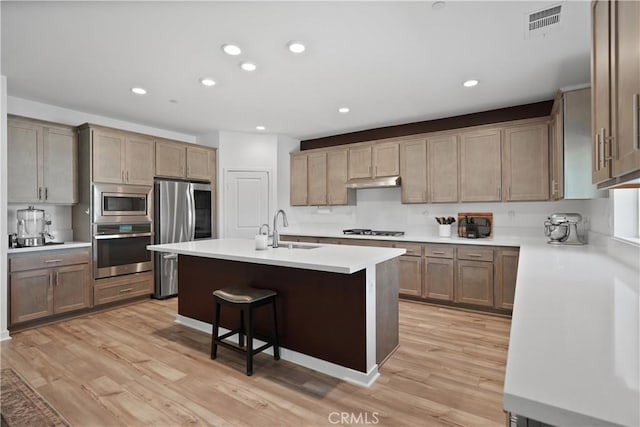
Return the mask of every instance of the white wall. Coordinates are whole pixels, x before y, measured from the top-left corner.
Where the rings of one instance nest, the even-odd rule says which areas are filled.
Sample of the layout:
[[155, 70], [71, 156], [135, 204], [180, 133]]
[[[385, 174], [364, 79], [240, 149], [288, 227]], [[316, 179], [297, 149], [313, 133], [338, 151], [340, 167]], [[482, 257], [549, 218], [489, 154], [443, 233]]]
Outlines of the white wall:
[[7, 266], [7, 257], [8, 241], [6, 237], [8, 232], [7, 229], [7, 132], [6, 128], [7, 100], [6, 92], [7, 88], [6, 76], [0, 76], [0, 235], [3, 239], [0, 245], [0, 340], [9, 339], [8, 326], [7, 293], [7, 279], [8, 275]]
[[611, 194], [611, 190], [609, 190], [609, 198], [595, 199], [586, 201], [586, 214], [590, 219], [590, 230], [608, 236], [613, 236], [613, 210]]
[[278, 147], [277, 160], [278, 164], [277, 187], [278, 200], [277, 205], [277, 209], [285, 209], [289, 216], [290, 208], [290, 153], [299, 151], [299, 140], [288, 137], [279, 135], [278, 138]]
[[196, 137], [192, 135], [170, 131], [154, 127], [142, 125], [135, 123], [69, 109], [16, 97], [7, 96], [7, 113], [21, 116], [74, 126], [78, 126], [84, 123], [88, 123], [99, 125], [166, 138], [187, 142], [196, 143]]
[[278, 198], [278, 189], [275, 182], [278, 175], [278, 137], [274, 135], [219, 131], [218, 148], [218, 227], [220, 237], [224, 237], [225, 223], [223, 201], [225, 197], [226, 185], [224, 181], [225, 173], [229, 170], [265, 170], [270, 172], [270, 201], [269, 212], [273, 214]]

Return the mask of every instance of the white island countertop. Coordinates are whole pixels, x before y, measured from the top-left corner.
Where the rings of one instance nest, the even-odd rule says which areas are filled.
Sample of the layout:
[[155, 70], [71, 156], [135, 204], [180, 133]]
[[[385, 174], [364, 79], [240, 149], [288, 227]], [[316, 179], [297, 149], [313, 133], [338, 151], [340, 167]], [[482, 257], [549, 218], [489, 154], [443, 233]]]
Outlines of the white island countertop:
[[279, 248], [268, 247], [264, 250], [256, 250], [254, 239], [208, 239], [181, 243], [150, 245], [146, 248], [154, 251], [253, 263], [338, 273], [351, 274], [382, 262], [401, 256], [406, 252], [404, 249], [320, 244], [294, 244], [298, 246], [315, 246], [311, 249], [289, 248], [288, 242], [281, 242]]

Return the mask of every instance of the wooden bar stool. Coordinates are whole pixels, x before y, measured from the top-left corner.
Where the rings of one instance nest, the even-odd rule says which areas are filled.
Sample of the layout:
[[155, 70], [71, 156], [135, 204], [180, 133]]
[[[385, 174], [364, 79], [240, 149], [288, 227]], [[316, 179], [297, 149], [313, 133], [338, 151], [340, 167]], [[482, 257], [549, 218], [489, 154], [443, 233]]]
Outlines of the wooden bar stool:
[[[253, 356], [258, 353], [272, 346], [275, 361], [280, 359], [277, 327], [276, 306], [275, 302], [276, 292], [271, 290], [253, 288], [246, 286], [239, 286], [220, 289], [213, 292], [214, 302], [214, 317], [212, 334], [211, 359], [217, 359], [217, 346], [220, 345], [235, 351], [246, 354], [246, 370], [248, 377], [253, 374]], [[254, 335], [253, 318], [253, 312], [255, 308], [272, 303], [273, 311], [272, 325], [273, 329], [271, 337], [258, 336]], [[223, 305], [233, 307], [240, 310], [240, 327], [219, 337], [220, 312]], [[253, 341], [254, 337], [266, 342], [266, 344], [253, 350]], [[238, 333], [238, 346], [223, 340]], [[244, 338], [245, 334], [247, 338], [246, 348], [244, 348]]]

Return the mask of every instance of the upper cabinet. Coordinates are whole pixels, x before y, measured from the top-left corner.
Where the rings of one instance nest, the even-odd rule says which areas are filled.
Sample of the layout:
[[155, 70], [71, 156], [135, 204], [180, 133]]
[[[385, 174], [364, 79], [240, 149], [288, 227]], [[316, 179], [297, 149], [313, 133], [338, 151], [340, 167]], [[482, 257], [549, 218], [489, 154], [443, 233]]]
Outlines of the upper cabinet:
[[8, 203], [35, 203], [72, 204], [77, 202], [77, 135], [74, 129], [70, 127], [10, 116], [7, 121], [8, 153]]
[[329, 205], [346, 205], [353, 202], [353, 191], [349, 192], [346, 187], [348, 176], [348, 150], [345, 148], [333, 149], [327, 151], [327, 196]]
[[290, 199], [291, 206], [306, 206], [345, 205], [354, 203], [353, 191], [347, 190], [346, 185], [348, 178], [348, 151], [345, 147], [336, 149], [318, 150], [291, 154]]
[[468, 132], [460, 134], [459, 149], [459, 166], [460, 202], [485, 202], [501, 200], [501, 129], [492, 128]]
[[594, 183], [600, 183], [604, 186], [623, 182], [635, 178], [640, 168], [640, 28], [640, 3], [635, 1], [593, 1], [592, 6], [592, 128], [592, 178]]
[[215, 160], [216, 153], [215, 149], [206, 147], [195, 146], [184, 143], [163, 139], [156, 139], [155, 146], [155, 175], [162, 177], [195, 179], [209, 181], [213, 181], [215, 174]]
[[308, 167], [308, 175], [307, 179], [308, 193], [308, 204], [313, 206], [326, 205], [327, 203], [327, 152], [315, 152], [308, 155], [308, 159], [307, 163]]
[[382, 177], [400, 175], [399, 156], [399, 142], [382, 142], [384, 143], [365, 144], [349, 148], [349, 160], [348, 173], [349, 179], [368, 178]]
[[303, 153], [292, 153], [290, 157], [290, 202], [291, 206], [306, 206], [308, 203], [308, 195], [307, 180], [308, 170], [307, 155]]
[[429, 201], [432, 203], [446, 203], [457, 202], [459, 197], [458, 186], [458, 135], [445, 135], [443, 136], [427, 137], [427, 166], [429, 189]]
[[154, 141], [151, 137], [103, 128], [94, 128], [92, 132], [92, 150], [93, 182], [147, 185], [152, 185], [154, 176]]
[[400, 164], [401, 186], [401, 197], [402, 203], [427, 203], [427, 144], [424, 139], [411, 141], [405, 141], [400, 144]]
[[504, 201], [533, 201], [549, 199], [549, 166], [548, 125], [545, 119], [544, 122], [505, 128], [502, 149], [502, 197]]

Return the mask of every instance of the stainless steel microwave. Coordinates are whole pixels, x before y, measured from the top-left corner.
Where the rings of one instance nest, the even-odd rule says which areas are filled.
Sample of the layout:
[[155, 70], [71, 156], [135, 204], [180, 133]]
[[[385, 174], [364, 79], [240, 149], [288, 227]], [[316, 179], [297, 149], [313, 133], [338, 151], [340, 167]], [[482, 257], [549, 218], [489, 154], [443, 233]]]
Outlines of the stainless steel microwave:
[[93, 219], [95, 224], [104, 223], [129, 223], [152, 222], [153, 205], [152, 201], [153, 193], [153, 186], [147, 186], [125, 185], [111, 184], [94, 184], [93, 213]]

